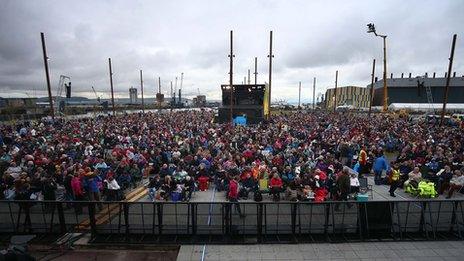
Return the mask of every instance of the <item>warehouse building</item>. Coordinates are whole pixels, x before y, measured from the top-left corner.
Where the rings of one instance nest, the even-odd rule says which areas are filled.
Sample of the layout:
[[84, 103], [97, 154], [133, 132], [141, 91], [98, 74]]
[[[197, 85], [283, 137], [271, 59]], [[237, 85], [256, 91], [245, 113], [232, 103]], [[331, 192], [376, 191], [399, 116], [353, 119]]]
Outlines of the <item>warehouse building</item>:
[[[436, 77], [435, 72], [430, 78], [426, 73], [424, 76], [416, 77], [412, 77], [410, 73], [408, 78], [400, 77], [402, 78], [394, 78], [391, 74], [391, 78], [387, 78], [388, 96], [388, 104], [397, 103], [410, 103], [421, 104], [436, 103], [442, 103], [444, 95], [446, 82], [446, 77]], [[464, 103], [464, 76], [456, 76], [455, 72], [450, 79], [450, 84], [448, 98], [448, 103]], [[373, 106], [383, 106], [383, 80], [379, 80], [374, 83], [374, 89]], [[371, 86], [370, 84], [366, 87], [370, 90]], [[427, 89], [431, 90], [429, 93]]]
[[349, 86], [342, 87], [337, 87], [337, 97], [335, 100], [335, 88], [328, 88], [325, 94], [326, 99], [325, 100], [325, 104], [326, 108], [334, 108], [334, 104], [336, 99], [337, 106], [351, 106], [355, 108], [365, 108], [369, 107], [369, 93], [367, 87]]

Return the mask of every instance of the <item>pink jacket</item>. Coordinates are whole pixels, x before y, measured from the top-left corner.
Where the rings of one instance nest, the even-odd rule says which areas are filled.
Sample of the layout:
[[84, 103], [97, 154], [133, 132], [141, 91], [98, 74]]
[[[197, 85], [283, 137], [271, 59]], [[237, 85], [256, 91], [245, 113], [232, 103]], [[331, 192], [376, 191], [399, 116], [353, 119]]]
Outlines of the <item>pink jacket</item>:
[[73, 177], [71, 181], [71, 185], [73, 192], [74, 196], [81, 196], [83, 195], [82, 186], [80, 178], [76, 177]]

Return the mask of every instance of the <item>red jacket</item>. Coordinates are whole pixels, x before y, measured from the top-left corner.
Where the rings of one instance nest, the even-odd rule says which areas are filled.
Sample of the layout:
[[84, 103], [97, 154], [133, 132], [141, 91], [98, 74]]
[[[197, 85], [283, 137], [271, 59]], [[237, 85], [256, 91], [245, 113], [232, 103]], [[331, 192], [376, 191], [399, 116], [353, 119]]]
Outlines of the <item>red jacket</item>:
[[236, 180], [231, 180], [229, 184], [229, 190], [228, 197], [230, 198], [237, 199], [238, 197], [238, 184]]
[[281, 179], [279, 178], [273, 178], [275, 177], [271, 178], [270, 185], [270, 187], [282, 187], [283, 185], [283, 183]]

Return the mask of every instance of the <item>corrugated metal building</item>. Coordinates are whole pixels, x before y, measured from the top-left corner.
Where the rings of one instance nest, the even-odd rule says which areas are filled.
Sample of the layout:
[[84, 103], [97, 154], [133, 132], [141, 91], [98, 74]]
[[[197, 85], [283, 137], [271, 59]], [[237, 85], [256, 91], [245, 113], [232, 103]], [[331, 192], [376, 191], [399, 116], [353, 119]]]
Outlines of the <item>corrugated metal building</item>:
[[[369, 93], [367, 87], [349, 86], [345, 86], [341, 87], [337, 87], [337, 106], [342, 106], [344, 105], [353, 106], [356, 108], [364, 108], [369, 107]], [[335, 100], [335, 88], [328, 88], [325, 94], [326, 100], [325, 99], [326, 105], [325, 103], [326, 108], [333, 108]]]
[[[446, 80], [444, 77], [437, 78], [431, 77], [411, 77], [409, 78], [387, 78], [388, 96], [388, 104], [397, 103], [428, 103], [426, 88], [426, 85], [430, 87], [431, 92], [434, 104], [443, 102]], [[448, 103], [464, 103], [464, 77], [451, 77], [448, 98]], [[383, 105], [383, 80], [380, 80], [374, 83], [374, 91], [373, 106], [379, 106]], [[419, 83], [423, 83], [423, 86], [419, 86]], [[367, 86], [370, 91], [370, 84]]]

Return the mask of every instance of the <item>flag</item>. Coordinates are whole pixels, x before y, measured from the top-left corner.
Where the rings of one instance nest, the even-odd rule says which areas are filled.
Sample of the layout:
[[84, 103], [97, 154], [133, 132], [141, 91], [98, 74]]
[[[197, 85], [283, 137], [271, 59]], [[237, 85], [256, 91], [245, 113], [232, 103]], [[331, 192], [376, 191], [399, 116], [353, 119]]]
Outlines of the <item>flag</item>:
[[269, 85], [267, 84], [265, 84], [264, 100], [263, 102], [264, 116], [266, 119], [269, 115], [270, 110], [269, 97]]

